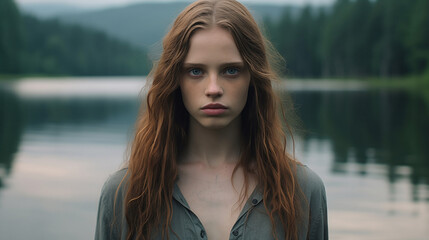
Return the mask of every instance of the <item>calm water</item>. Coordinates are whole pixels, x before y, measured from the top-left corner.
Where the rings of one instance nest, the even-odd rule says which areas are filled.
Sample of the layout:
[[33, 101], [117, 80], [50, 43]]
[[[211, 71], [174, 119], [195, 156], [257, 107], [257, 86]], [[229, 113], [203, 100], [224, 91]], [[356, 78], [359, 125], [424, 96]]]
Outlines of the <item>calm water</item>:
[[[137, 78], [78, 78], [57, 80], [35, 79], [20, 80], [13, 84], [0, 84], [0, 239], [32, 239], [36, 240], [65, 239], [93, 239], [99, 193], [105, 179], [120, 166], [124, 158], [124, 151], [133, 130], [133, 125], [138, 109], [139, 93], [144, 81]], [[291, 94], [298, 115], [303, 121], [296, 134], [296, 156], [319, 174], [325, 183], [328, 196], [329, 219], [331, 239], [428, 239], [429, 227], [429, 98], [397, 91], [366, 90], [359, 87], [326, 87], [289, 84], [294, 90]]]

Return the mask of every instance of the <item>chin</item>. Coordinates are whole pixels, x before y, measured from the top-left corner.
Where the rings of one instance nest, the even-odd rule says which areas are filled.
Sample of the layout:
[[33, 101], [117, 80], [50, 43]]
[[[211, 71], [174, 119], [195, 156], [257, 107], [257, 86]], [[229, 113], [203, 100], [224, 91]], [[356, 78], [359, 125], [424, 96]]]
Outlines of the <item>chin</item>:
[[230, 125], [231, 121], [227, 121], [220, 119], [212, 119], [209, 121], [204, 121], [200, 122], [201, 126], [205, 127], [204, 128], [216, 130], [222, 129], [228, 127]]
[[219, 130], [227, 127], [227, 125], [225, 124], [203, 124], [202, 126], [205, 128], [215, 130]]

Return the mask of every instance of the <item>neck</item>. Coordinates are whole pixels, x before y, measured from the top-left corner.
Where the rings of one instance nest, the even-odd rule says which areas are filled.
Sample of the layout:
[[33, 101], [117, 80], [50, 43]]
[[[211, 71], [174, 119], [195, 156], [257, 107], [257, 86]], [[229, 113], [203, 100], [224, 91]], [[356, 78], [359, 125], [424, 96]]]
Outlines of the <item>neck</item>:
[[184, 163], [197, 163], [202, 164], [208, 167], [216, 167], [228, 164], [235, 164], [239, 161], [241, 142], [240, 134], [241, 130], [240, 126], [241, 122], [240, 118], [237, 118], [226, 127], [219, 129], [212, 129], [204, 127], [193, 119], [190, 120], [188, 143], [182, 157]]

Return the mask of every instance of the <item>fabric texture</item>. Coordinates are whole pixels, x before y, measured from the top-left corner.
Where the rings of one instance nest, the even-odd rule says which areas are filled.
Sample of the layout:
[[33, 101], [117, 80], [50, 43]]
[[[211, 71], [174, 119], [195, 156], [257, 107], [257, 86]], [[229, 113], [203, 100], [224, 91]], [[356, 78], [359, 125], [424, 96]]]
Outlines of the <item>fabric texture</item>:
[[[327, 206], [325, 188], [323, 183], [319, 176], [305, 165], [298, 165], [297, 172], [297, 179], [306, 198], [303, 202], [304, 205], [309, 207], [304, 208], [304, 223], [299, 225], [299, 240], [328, 240]], [[127, 224], [125, 219], [123, 201], [126, 191], [126, 185], [122, 184], [118, 191], [117, 199], [115, 200], [117, 188], [125, 175], [127, 168], [118, 171], [111, 175], [105, 183], [102, 189], [99, 203], [98, 214], [95, 236], [95, 240], [113, 240], [126, 239], [127, 231]], [[245, 240], [262, 239], [266, 240], [273, 239], [271, 222], [263, 203], [263, 191], [258, 186], [250, 196], [232, 229], [230, 233], [230, 240], [241, 239]], [[202, 239], [208, 239], [203, 226], [198, 218], [192, 211], [186, 201], [179, 188], [176, 183], [173, 193], [173, 215], [171, 225], [172, 229], [178, 236], [181, 240]], [[277, 238], [281, 240], [284, 235], [284, 230], [279, 223], [276, 227]], [[177, 239], [176, 235], [170, 231], [170, 239]], [[151, 237], [153, 239], [162, 239], [160, 235]]]

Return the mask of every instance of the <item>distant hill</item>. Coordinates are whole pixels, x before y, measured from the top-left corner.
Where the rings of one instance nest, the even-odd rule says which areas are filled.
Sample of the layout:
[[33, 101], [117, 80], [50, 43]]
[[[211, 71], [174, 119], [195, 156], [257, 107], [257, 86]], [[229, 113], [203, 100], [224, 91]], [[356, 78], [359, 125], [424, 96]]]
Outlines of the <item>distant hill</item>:
[[[332, 5], [321, 5], [295, 6], [260, 4], [247, 4], [259, 23], [263, 18], [263, 28], [276, 49], [286, 61], [283, 73], [289, 76], [311, 78], [316, 77], [357, 78], [364, 77], [421, 75], [429, 73], [429, 29], [427, 25], [429, 18], [429, 0], [415, 0], [411, 1], [395, 0], [372, 1], [368, 0], [334, 0]], [[106, 39], [120, 39], [122, 43], [130, 46], [129, 51], [119, 50], [115, 53], [127, 52], [131, 54], [139, 49], [144, 54], [146, 49], [155, 57], [160, 51], [162, 39], [174, 18], [189, 3], [185, 2], [165, 3], [142, 3], [96, 10], [78, 9], [71, 7], [58, 6], [51, 18], [53, 29], [63, 23], [70, 23], [76, 27], [69, 31], [66, 39], [75, 37], [86, 38], [85, 34], [76, 33], [79, 28], [93, 28], [95, 32], [104, 31]], [[0, 57], [0, 66], [16, 66], [17, 54], [21, 48], [19, 39], [20, 33], [15, 11], [1, 6], [0, 11], [0, 25], [17, 25], [17, 27], [0, 27], [0, 32], [4, 31], [5, 43], [0, 46], [10, 58]], [[48, 39], [46, 33], [43, 28], [39, 35], [44, 38], [47, 49], [56, 54], [61, 50], [56, 31], [51, 31], [52, 35]], [[87, 50], [98, 47], [100, 40], [88, 41], [89, 48], [82, 48], [82, 53], [91, 52], [98, 56], [97, 51]], [[45, 46], [29, 39], [34, 49], [43, 53]], [[107, 40], [104, 49], [108, 52], [115, 44]], [[48, 58], [43, 65], [54, 70], [52, 61]], [[40, 18], [49, 9], [47, 8], [34, 14]], [[69, 51], [62, 59], [69, 59], [68, 54], [75, 55], [76, 51]], [[64, 44], [76, 44], [76, 41], [63, 40]], [[14, 0], [0, 0], [9, 3]], [[270, 18], [272, 21], [265, 21], [265, 17]], [[95, 37], [100, 34], [88, 34]], [[77, 46], [87, 45], [83, 42]], [[11, 12], [15, 17], [11, 17]]]
[[56, 17], [66, 14], [76, 14], [85, 12], [91, 10], [85, 8], [70, 4], [59, 3], [55, 3], [51, 2], [53, 3], [37, 3], [19, 4], [19, 8], [22, 13], [24, 13], [36, 16], [41, 19], [44, 19]]
[[152, 45], [159, 41], [166, 32], [170, 23], [174, 20], [175, 17], [188, 3], [144, 3], [142, 4], [136, 4], [123, 7], [111, 8], [102, 10], [83, 13], [65, 15], [58, 18], [64, 22], [77, 24], [101, 30], [115, 37], [129, 42], [136, 46], [147, 49], [153, 48]]
[[[161, 48], [161, 40], [167, 31], [169, 26], [178, 14], [182, 10], [190, 3], [187, 2], [176, 2], [172, 3], [144, 3], [134, 4], [122, 7], [117, 7], [91, 11], [79, 11], [69, 14], [54, 15], [64, 22], [76, 24], [92, 28], [103, 31], [116, 38], [124, 40], [144, 49], [150, 49], [156, 52]], [[261, 21], [264, 17], [268, 16], [273, 19], [279, 18], [284, 10], [285, 6], [281, 5], [246, 4], [254, 15], [257, 21]], [[299, 7], [294, 8], [299, 10]]]
[[24, 74], [68, 75], [81, 76], [105, 76], [128, 75], [146, 75], [151, 67], [151, 63], [147, 57], [146, 52], [128, 43], [111, 37], [103, 32], [79, 26], [62, 23], [55, 19], [41, 20], [33, 16], [27, 15], [21, 16], [22, 30], [20, 51], [21, 60], [19, 73]]

